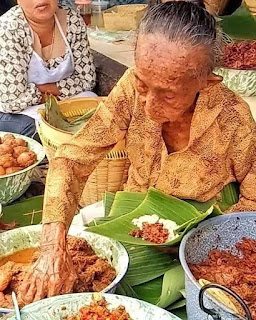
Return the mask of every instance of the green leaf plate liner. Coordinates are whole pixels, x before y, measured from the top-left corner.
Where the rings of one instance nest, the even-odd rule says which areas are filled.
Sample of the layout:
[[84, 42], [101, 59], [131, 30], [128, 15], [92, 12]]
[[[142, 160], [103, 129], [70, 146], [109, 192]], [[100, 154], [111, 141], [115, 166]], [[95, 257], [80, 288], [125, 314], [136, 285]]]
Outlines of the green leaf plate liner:
[[165, 245], [173, 245], [179, 242], [187, 231], [196, 225], [210, 215], [214, 207], [210, 207], [205, 213], [201, 213], [193, 206], [183, 201], [171, 196], [169, 196], [153, 188], [150, 188], [144, 200], [137, 208], [130, 212], [123, 215], [120, 208], [120, 216], [118, 216], [114, 219], [97, 226], [89, 227], [87, 231], [107, 236], [122, 242], [132, 244], [138, 245], [159, 246], [159, 244], [152, 243], [139, 238], [136, 238], [129, 235], [130, 231], [136, 229], [132, 222], [133, 219], [138, 218], [144, 215], [150, 215], [157, 214], [160, 218], [167, 219], [174, 221], [180, 226], [182, 226], [182, 229], [177, 237], [171, 241], [164, 244]]

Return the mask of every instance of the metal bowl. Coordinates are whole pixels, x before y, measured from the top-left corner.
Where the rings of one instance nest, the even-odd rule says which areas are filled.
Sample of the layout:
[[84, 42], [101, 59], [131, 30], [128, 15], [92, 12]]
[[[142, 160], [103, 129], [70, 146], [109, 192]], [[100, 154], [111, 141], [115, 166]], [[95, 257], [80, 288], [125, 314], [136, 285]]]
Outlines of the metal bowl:
[[[180, 260], [185, 272], [185, 281], [187, 304], [186, 302], [188, 317], [189, 320], [206, 320], [210, 319], [208, 314], [201, 309], [199, 302], [199, 295], [202, 294], [202, 288], [194, 277], [189, 268], [188, 264], [198, 264], [207, 258], [210, 251], [217, 249], [226, 251], [230, 250], [235, 253], [238, 253], [235, 247], [236, 244], [241, 241], [244, 237], [256, 240], [256, 212], [244, 212], [240, 213], [227, 214], [210, 219], [200, 224], [197, 228], [190, 231], [183, 239], [180, 246]], [[241, 318], [230, 309], [210, 295], [206, 295], [205, 300], [205, 305], [207, 309], [210, 309], [217, 315], [211, 319], [238, 320], [236, 319], [250, 319], [250, 317]], [[243, 309], [245, 309], [246, 305], [243, 305]]]

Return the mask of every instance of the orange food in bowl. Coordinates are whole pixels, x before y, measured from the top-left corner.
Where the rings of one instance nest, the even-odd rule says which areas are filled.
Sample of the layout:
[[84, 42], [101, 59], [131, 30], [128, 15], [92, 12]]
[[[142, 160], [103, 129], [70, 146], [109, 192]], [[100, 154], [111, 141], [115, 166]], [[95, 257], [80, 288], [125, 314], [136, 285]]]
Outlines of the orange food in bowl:
[[6, 174], [5, 171], [5, 170], [1, 165], [0, 168], [0, 176], [2, 176]]
[[15, 138], [15, 136], [11, 134], [6, 134], [0, 141], [0, 176], [2, 176], [18, 172], [32, 165], [37, 161], [37, 157], [34, 152], [29, 150], [27, 146], [27, 142], [21, 138]]

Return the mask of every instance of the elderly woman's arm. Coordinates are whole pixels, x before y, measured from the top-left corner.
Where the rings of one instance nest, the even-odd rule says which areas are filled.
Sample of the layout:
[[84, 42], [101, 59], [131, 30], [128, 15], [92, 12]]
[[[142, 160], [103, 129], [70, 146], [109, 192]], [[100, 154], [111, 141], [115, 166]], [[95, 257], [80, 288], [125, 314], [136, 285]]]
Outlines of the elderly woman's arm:
[[233, 157], [233, 169], [236, 179], [240, 184], [240, 198], [238, 203], [233, 206], [228, 210], [229, 212], [244, 211], [256, 211], [256, 126], [254, 121], [251, 116], [246, 115], [245, 119], [247, 123], [243, 123], [238, 129], [234, 138]]
[[74, 72], [70, 77], [60, 81], [56, 84], [61, 94], [60, 97], [64, 98], [78, 94], [84, 91], [91, 91], [95, 87], [96, 81], [96, 75], [95, 68], [87, 36], [87, 29], [85, 24], [81, 16], [77, 13], [71, 10], [68, 19], [69, 19], [69, 24], [68, 28], [67, 39], [70, 45], [73, 54], [74, 62]]
[[82, 192], [85, 184], [88, 177], [96, 166], [119, 140], [123, 139], [130, 122], [134, 97], [134, 91], [133, 78], [128, 71], [113, 90], [105, 102], [101, 104], [98, 110], [82, 130], [76, 134], [70, 143], [62, 145], [58, 150], [55, 157], [50, 162], [50, 166], [47, 178], [47, 182], [44, 202], [43, 229], [41, 240], [41, 254], [36, 264], [32, 273], [27, 275], [22, 287], [23, 299], [28, 303], [45, 297], [68, 292], [72, 289], [75, 278], [71, 261], [67, 251], [65, 237], [75, 212]]

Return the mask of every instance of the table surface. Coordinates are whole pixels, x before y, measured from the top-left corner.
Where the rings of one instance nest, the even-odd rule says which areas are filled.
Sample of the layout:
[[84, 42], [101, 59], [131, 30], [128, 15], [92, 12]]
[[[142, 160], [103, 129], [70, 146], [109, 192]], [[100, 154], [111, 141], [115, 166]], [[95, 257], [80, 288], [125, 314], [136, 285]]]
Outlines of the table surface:
[[88, 36], [90, 44], [92, 50], [96, 51], [122, 64], [127, 67], [131, 67], [135, 65], [134, 58], [134, 45], [127, 41], [118, 42], [114, 43], [108, 42], [101, 40]]

